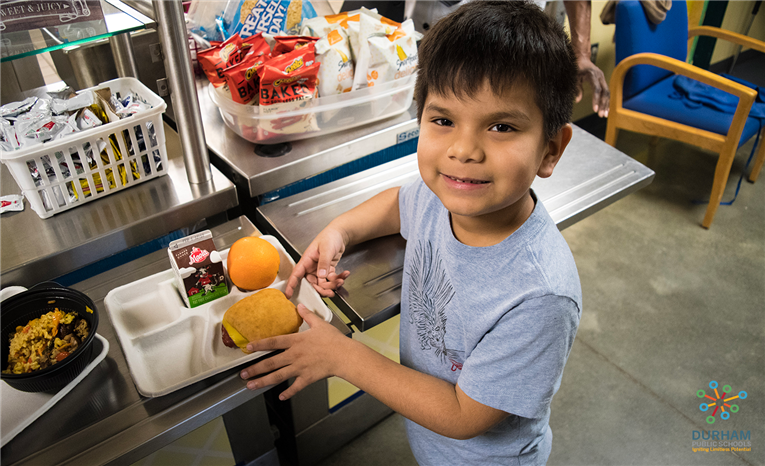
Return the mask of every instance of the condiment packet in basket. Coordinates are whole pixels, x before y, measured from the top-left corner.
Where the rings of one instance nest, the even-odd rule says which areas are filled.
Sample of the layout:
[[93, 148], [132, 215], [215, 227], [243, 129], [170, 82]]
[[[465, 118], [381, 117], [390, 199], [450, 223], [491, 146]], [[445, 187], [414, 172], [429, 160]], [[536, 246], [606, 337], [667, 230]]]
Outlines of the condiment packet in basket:
[[168, 248], [168, 253], [172, 267], [176, 277], [176, 285], [186, 305], [191, 308], [210, 302], [218, 298], [228, 295], [229, 291], [225, 276], [222, 258], [216, 249], [209, 229], [171, 242]]

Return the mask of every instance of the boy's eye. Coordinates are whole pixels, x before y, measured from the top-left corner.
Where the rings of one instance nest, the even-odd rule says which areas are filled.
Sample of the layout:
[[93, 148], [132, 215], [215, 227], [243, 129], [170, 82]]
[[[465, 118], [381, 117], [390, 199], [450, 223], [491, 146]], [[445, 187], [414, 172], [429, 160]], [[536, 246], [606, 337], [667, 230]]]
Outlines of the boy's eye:
[[506, 124], [497, 124], [490, 129], [490, 131], [503, 132], [509, 132], [514, 131], [514, 128]]
[[438, 119], [434, 119], [433, 121], [436, 125], [443, 126], [453, 126], [453, 124], [450, 120], [442, 118], [436, 118]]

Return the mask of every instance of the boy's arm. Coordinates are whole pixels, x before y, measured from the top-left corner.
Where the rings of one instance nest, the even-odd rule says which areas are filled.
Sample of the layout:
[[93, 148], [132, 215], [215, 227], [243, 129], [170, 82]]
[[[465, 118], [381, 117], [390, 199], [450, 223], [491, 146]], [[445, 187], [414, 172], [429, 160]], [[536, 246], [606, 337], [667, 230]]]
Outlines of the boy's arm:
[[304, 252], [289, 278], [284, 294], [289, 298], [303, 276], [324, 297], [333, 297], [335, 289], [341, 286], [351, 272], [347, 271], [337, 274], [335, 268], [347, 246], [358, 244], [365, 241], [400, 232], [400, 224], [398, 198], [399, 188], [395, 187], [382, 192], [333, 220], [326, 228], [321, 231]]
[[507, 413], [482, 404], [465, 395], [459, 386], [419, 372], [396, 363], [355, 340], [345, 337], [339, 331], [300, 304], [298, 310], [312, 330], [295, 334], [261, 340], [247, 345], [250, 351], [270, 351], [278, 349], [287, 349], [284, 353], [277, 354], [242, 371], [240, 375], [245, 379], [263, 374], [268, 374], [247, 383], [247, 387], [253, 389], [279, 383], [296, 376], [294, 383], [280, 395], [280, 399], [286, 400], [311, 383], [333, 375], [339, 376], [374, 397], [405, 417], [441, 435], [458, 439], [467, 439], [481, 434], [506, 417]]

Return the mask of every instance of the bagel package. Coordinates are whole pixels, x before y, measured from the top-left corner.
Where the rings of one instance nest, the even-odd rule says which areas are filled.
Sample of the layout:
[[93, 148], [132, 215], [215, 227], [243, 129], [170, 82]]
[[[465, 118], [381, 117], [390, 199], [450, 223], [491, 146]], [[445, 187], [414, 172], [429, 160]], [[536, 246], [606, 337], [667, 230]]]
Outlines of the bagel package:
[[259, 340], [270, 337], [298, 332], [303, 320], [298, 313], [295, 305], [285, 297], [281, 291], [271, 288], [266, 288], [237, 302], [226, 311], [222, 320], [222, 338], [224, 345], [233, 348], [237, 347], [247, 354], [246, 346], [248, 342]]

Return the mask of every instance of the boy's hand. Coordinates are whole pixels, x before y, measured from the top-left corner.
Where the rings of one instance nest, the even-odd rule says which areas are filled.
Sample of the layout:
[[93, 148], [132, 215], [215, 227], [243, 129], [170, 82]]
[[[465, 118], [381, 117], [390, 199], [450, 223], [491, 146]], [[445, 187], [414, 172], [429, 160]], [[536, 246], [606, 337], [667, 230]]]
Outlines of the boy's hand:
[[344, 354], [339, 348], [347, 339], [340, 331], [304, 306], [299, 303], [298, 311], [302, 318], [308, 323], [310, 330], [295, 334], [273, 337], [249, 343], [247, 347], [248, 351], [268, 351], [284, 349], [282, 353], [275, 355], [241, 371], [240, 376], [244, 379], [266, 374], [247, 383], [247, 388], [252, 390], [280, 383], [296, 376], [295, 382], [278, 397], [282, 400], [287, 400], [305, 387], [314, 382], [334, 375], [335, 356]]
[[301, 278], [305, 277], [322, 297], [333, 297], [335, 289], [343, 285], [345, 279], [351, 274], [348, 270], [337, 275], [335, 268], [345, 250], [346, 242], [341, 232], [330, 227], [323, 229], [308, 247], [295, 267], [288, 280], [284, 295], [290, 299]]

